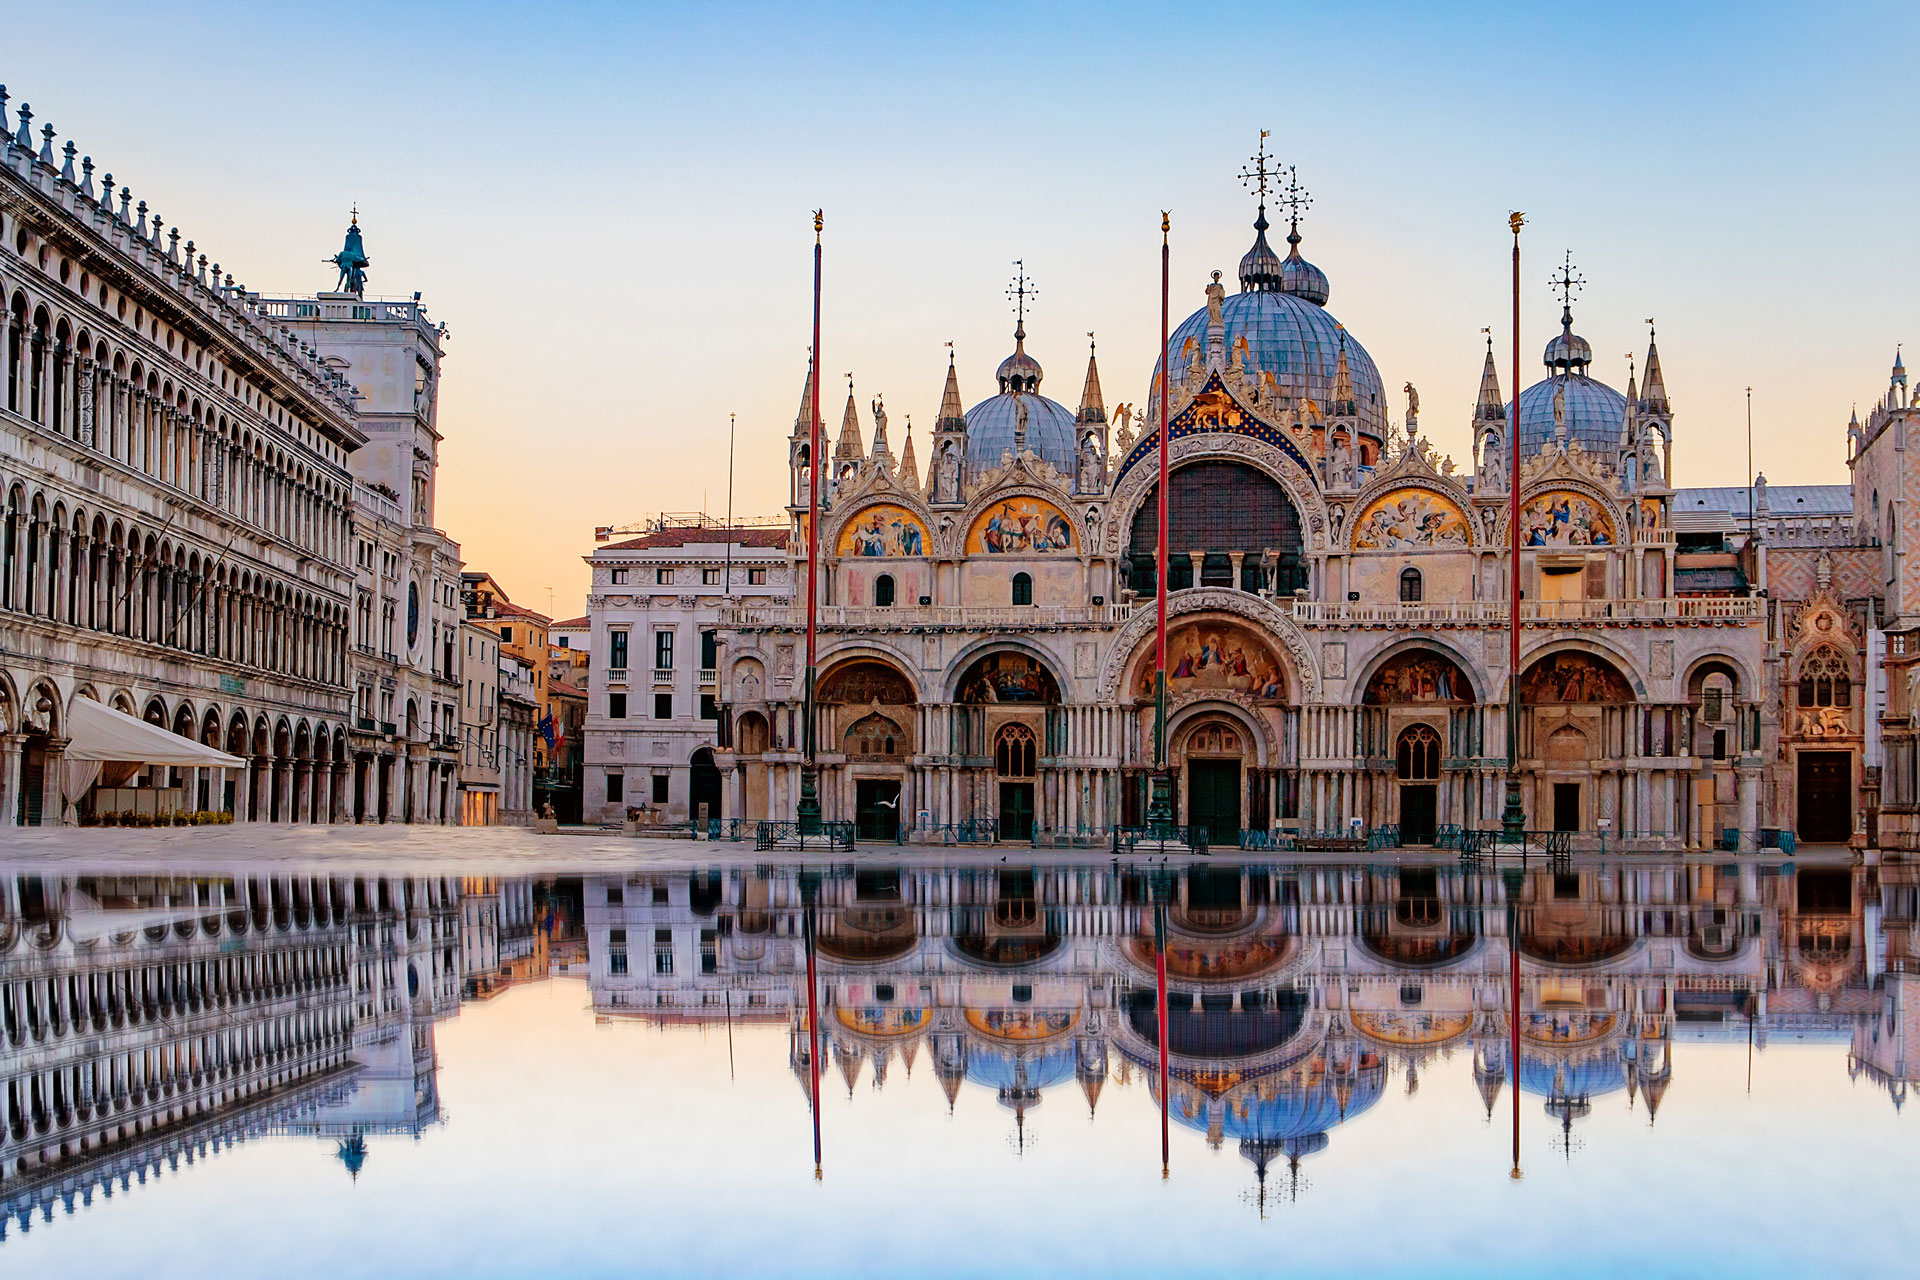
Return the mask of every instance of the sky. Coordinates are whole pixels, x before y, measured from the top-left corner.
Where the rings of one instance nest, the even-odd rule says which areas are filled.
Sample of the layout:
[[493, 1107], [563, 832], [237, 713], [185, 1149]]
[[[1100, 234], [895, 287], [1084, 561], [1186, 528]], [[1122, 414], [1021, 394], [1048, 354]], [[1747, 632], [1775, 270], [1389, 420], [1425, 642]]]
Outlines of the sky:
[[1020, 258], [1040, 288], [1027, 327], [1049, 396], [1076, 405], [1094, 331], [1108, 404], [1144, 399], [1158, 340], [1159, 210], [1171, 210], [1173, 321], [1201, 307], [1210, 270], [1232, 274], [1252, 239], [1253, 202], [1237, 178], [1260, 137], [1313, 194], [1301, 248], [1331, 279], [1330, 309], [1376, 360], [1399, 416], [1404, 382], [1420, 389], [1422, 434], [1463, 462], [1488, 325], [1512, 393], [1508, 211], [1525, 210], [1522, 351], [1529, 384], [1560, 313], [1549, 280], [1568, 249], [1587, 283], [1574, 308], [1600, 379], [1620, 387], [1654, 317], [1675, 418], [1674, 481], [1683, 485], [1746, 483], [1746, 387], [1753, 388], [1753, 464], [1774, 483], [1844, 483], [1847, 413], [1883, 394], [1896, 343], [1920, 336], [1908, 271], [1920, 239], [1910, 86], [1920, 15], [1912, 5], [1049, 5], [255, 4], [177, 2], [166, 9], [72, 0], [10, 12], [8, 49], [45, 51], [4, 66], [7, 88], [253, 290], [284, 294], [328, 288], [349, 208], [359, 205], [374, 295], [422, 298], [448, 329], [437, 522], [518, 601], [561, 617], [582, 613], [593, 528], [727, 505], [729, 415], [735, 415], [733, 510], [777, 514], [809, 342], [812, 208], [826, 210], [822, 414], [836, 432], [849, 372], [859, 405], [884, 395], [895, 452], [910, 416], [923, 461], [951, 340], [966, 402], [984, 399], [1013, 338], [1007, 287]]

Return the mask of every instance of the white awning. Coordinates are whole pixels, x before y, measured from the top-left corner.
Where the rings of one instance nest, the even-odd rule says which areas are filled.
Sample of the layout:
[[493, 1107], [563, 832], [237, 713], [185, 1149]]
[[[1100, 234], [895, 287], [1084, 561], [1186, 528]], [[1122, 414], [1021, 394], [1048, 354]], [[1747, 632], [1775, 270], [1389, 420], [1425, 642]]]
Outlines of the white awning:
[[113, 709], [84, 696], [74, 700], [68, 716], [69, 744], [64, 755], [68, 761], [119, 762], [207, 768], [244, 768], [243, 760]]

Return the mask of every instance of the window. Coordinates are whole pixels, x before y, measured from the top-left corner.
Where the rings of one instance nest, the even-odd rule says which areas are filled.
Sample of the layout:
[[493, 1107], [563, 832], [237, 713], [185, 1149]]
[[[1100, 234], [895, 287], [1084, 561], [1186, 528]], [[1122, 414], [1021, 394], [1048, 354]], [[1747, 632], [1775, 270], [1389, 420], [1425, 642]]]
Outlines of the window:
[[719, 585], [721, 581], [721, 569], [715, 568], [702, 568], [702, 584], [707, 585]]
[[707, 720], [715, 720], [719, 718], [715, 696], [709, 693], [702, 693], [699, 699], [699, 718]]
[[656, 570], [656, 583], [660, 585], [671, 585], [674, 581], [674, 572], [672, 568], [663, 567]]
[[627, 715], [627, 695], [623, 692], [613, 692], [608, 694], [608, 718], [613, 719], [625, 719]]
[[629, 580], [629, 568], [613, 568], [610, 572], [610, 582], [615, 585], [626, 585]]
[[673, 716], [673, 699], [671, 693], [656, 693], [654, 697], [654, 719], [659, 720], [671, 720]]
[[625, 929], [610, 929], [609, 934], [609, 972], [613, 975], [624, 975], [629, 972]]
[[995, 749], [995, 771], [1000, 777], [1027, 778], [1035, 776], [1035, 737], [1031, 729], [1023, 725], [1015, 723], [1006, 725], [996, 734]]
[[608, 773], [605, 777], [605, 798], [607, 803], [618, 803], [622, 801], [624, 796], [624, 775], [620, 773]]
[[[629, 633], [623, 630], [609, 632], [609, 667], [615, 670], [625, 670], [628, 665], [628, 655]], [[564, 638], [561, 642], [563, 648], [567, 645]]]
[[1798, 699], [1800, 707], [1850, 707], [1851, 685], [1848, 664], [1835, 647], [1824, 645], [1813, 651], [1802, 663], [1798, 685]]
[[711, 671], [717, 667], [717, 657], [718, 633], [714, 631], [704, 631], [700, 633], [701, 647], [700, 667], [704, 670]]
[[1408, 727], [1399, 737], [1396, 755], [1396, 771], [1400, 781], [1436, 781], [1440, 775], [1440, 741], [1438, 733], [1429, 726], [1421, 724]]
[[882, 574], [875, 580], [873, 588], [873, 604], [877, 607], [891, 607], [895, 600], [895, 584], [892, 575]]
[[670, 929], [655, 929], [655, 974], [667, 975], [673, 973], [672, 933]]
[[1032, 580], [1029, 574], [1022, 572], [1014, 575], [1012, 582], [1012, 604], [1017, 606], [1033, 604]]
[[765, 567], [750, 567], [748, 571], [748, 585], [764, 585], [767, 580]]
[[674, 631], [657, 631], [655, 635], [654, 668], [661, 670], [670, 670], [674, 665]]
[[624, 905], [624, 886], [619, 884], [609, 884], [605, 890], [605, 901], [610, 905]]
[[505, 644], [510, 644], [514, 642], [513, 627], [502, 627], [499, 636], [501, 642]]
[[1419, 570], [1409, 567], [1402, 571], [1399, 578], [1399, 601], [1404, 602], [1419, 602], [1423, 599], [1422, 576]]
[[666, 804], [669, 800], [670, 777], [666, 774], [655, 774], [652, 778], [652, 796], [654, 804]]

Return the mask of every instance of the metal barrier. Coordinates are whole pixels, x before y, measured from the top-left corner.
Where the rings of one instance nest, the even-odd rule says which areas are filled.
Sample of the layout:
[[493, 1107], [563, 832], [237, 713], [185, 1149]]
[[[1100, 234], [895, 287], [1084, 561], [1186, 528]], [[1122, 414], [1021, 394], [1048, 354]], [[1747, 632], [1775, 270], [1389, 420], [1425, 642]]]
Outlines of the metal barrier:
[[1182, 826], [1169, 825], [1162, 827], [1115, 827], [1111, 849], [1114, 854], [1131, 854], [1142, 851], [1164, 855], [1174, 852], [1210, 855], [1210, 832], [1206, 826]]
[[811, 849], [832, 850], [854, 850], [855, 834], [853, 823], [842, 820], [822, 820], [815, 831], [804, 833], [798, 821], [762, 821], [755, 828], [755, 850], [779, 849], [803, 851]]
[[932, 823], [914, 826], [909, 833], [916, 843], [950, 846], [970, 844], [988, 844], [997, 842], [999, 823], [996, 817], [963, 820], [956, 823]]

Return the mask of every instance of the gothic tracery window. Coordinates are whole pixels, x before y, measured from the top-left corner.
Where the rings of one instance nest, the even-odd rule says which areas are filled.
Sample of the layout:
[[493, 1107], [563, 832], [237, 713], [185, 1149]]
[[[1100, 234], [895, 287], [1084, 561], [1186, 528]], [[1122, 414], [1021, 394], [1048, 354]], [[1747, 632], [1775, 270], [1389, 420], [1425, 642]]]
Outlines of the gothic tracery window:
[[1396, 754], [1396, 772], [1400, 781], [1436, 781], [1440, 774], [1440, 741], [1438, 733], [1426, 724], [1415, 724], [1403, 730], [1398, 739]]
[[1832, 646], [1822, 645], [1802, 661], [1798, 686], [1798, 702], [1801, 707], [1849, 707], [1851, 703], [1851, 687], [1850, 666], [1844, 657]]
[[1011, 723], [1002, 727], [995, 736], [995, 769], [998, 776], [1010, 778], [1029, 778], [1035, 776], [1035, 736], [1032, 730], [1023, 724]]

